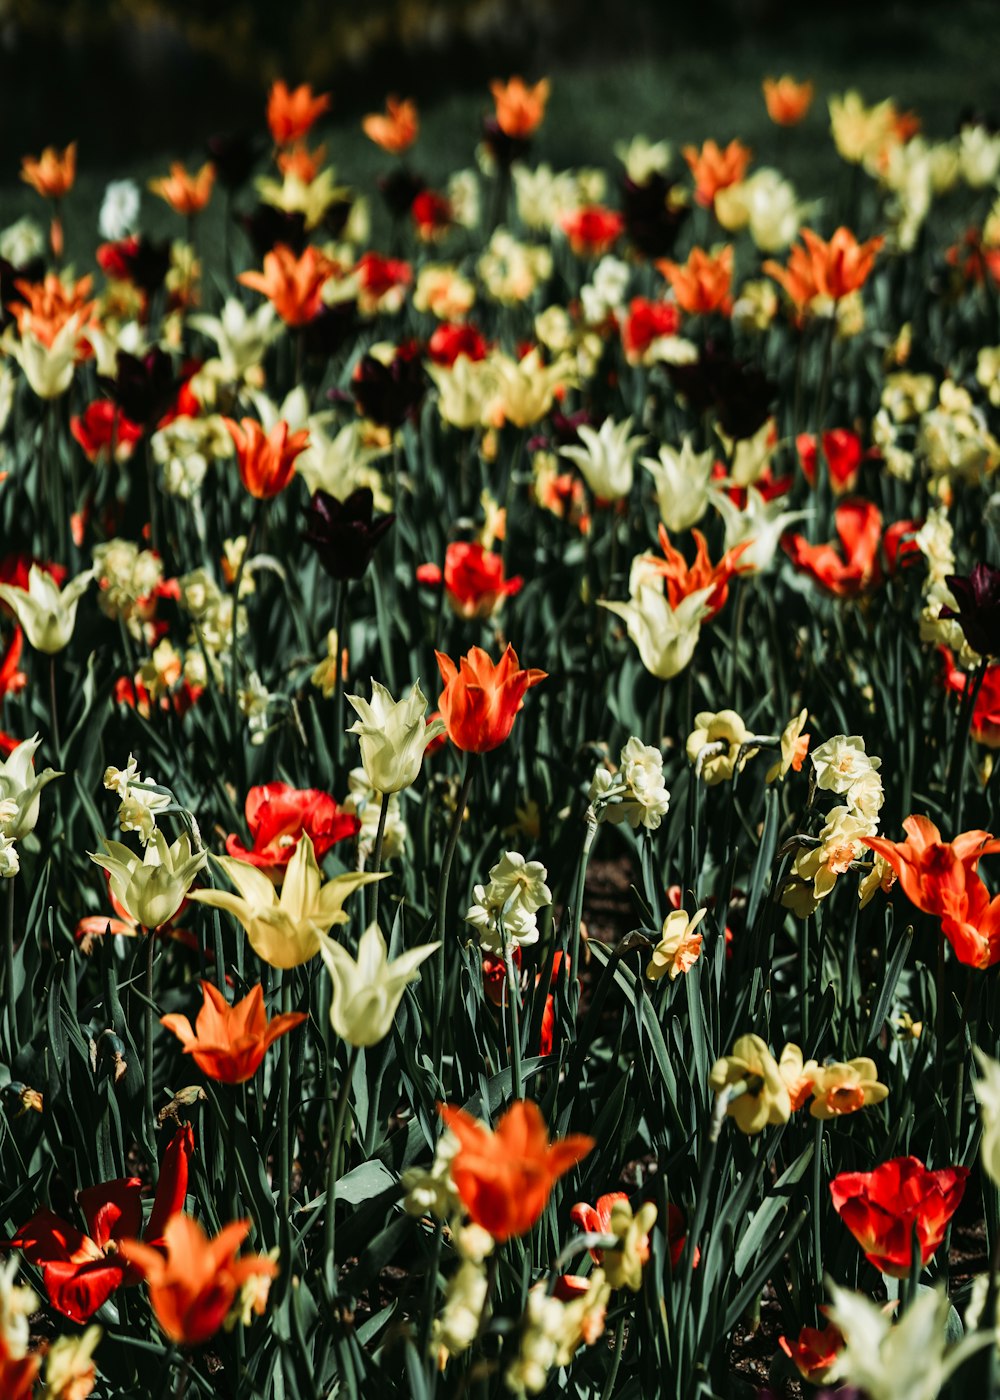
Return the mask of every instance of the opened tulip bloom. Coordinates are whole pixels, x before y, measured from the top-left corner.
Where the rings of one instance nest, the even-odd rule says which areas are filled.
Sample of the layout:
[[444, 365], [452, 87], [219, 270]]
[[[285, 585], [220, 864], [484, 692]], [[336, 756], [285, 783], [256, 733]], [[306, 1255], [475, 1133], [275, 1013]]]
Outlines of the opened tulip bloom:
[[833, 1206], [857, 1241], [871, 1264], [889, 1277], [904, 1278], [911, 1273], [913, 1235], [919, 1244], [921, 1265], [926, 1265], [940, 1246], [948, 1224], [962, 1200], [969, 1171], [960, 1165], [930, 1172], [915, 1156], [892, 1159], [869, 1172], [844, 1172], [831, 1179], [830, 1189]]
[[386, 112], [367, 115], [362, 122], [363, 133], [374, 143], [389, 153], [398, 155], [409, 149], [416, 139], [419, 132], [419, 120], [416, 106], [411, 100], [402, 100], [390, 95], [386, 100]]
[[505, 577], [502, 556], [484, 548], [479, 542], [454, 541], [447, 546], [443, 571], [435, 564], [420, 565], [416, 572], [417, 581], [428, 586], [443, 586], [450, 607], [459, 617], [484, 619], [494, 615], [507, 597], [516, 595], [523, 587], [523, 577]]
[[0, 819], [0, 833], [11, 839], [19, 840], [33, 831], [38, 819], [40, 794], [43, 788], [62, 774], [48, 767], [36, 776], [34, 769], [34, 758], [41, 741], [36, 733], [30, 740], [25, 740], [15, 746], [4, 761], [0, 761], [0, 804], [10, 804], [5, 818]]
[[768, 115], [775, 124], [782, 126], [790, 126], [798, 124], [806, 115], [812, 102], [814, 94], [814, 84], [810, 81], [798, 82], [789, 75], [784, 75], [779, 79], [767, 78], [763, 80], [762, 88]]
[[521, 670], [514, 648], [509, 643], [499, 662], [494, 664], [488, 654], [475, 646], [461, 659], [458, 668], [449, 657], [440, 652], [435, 652], [444, 687], [437, 703], [449, 737], [458, 748], [466, 752], [485, 753], [497, 748], [509, 737], [517, 713], [522, 709], [525, 692], [546, 678], [546, 673], [537, 669]]
[[61, 199], [71, 190], [75, 181], [77, 144], [74, 140], [61, 153], [54, 147], [46, 147], [39, 158], [26, 156], [22, 159], [21, 179], [45, 198]]
[[849, 228], [839, 227], [828, 242], [808, 228], [801, 230], [802, 245], [795, 245], [790, 252], [786, 268], [771, 260], [763, 263], [763, 270], [780, 283], [798, 311], [812, 310], [818, 314], [832, 314], [835, 303], [863, 286], [871, 272], [875, 259], [885, 240], [878, 236], [860, 244]]
[[191, 897], [198, 902], [229, 911], [241, 923], [256, 954], [273, 967], [295, 968], [320, 952], [320, 936], [336, 925], [346, 923], [349, 918], [342, 905], [355, 890], [385, 876], [362, 872], [346, 873], [323, 882], [311, 839], [304, 833], [287, 867], [280, 897], [266, 875], [248, 863], [228, 857], [215, 858], [239, 893], [210, 889], [196, 891]]
[[92, 569], [78, 575], [61, 589], [50, 573], [32, 563], [29, 573], [27, 590], [7, 584], [0, 584], [0, 601], [6, 602], [14, 612], [30, 643], [36, 650], [52, 656], [62, 650], [69, 644], [75, 624], [78, 603], [95, 575]]
[[257, 499], [270, 499], [285, 489], [289, 483], [295, 470], [295, 460], [309, 445], [309, 432], [304, 429], [291, 433], [287, 422], [279, 421], [268, 432], [254, 419], [244, 418], [241, 424], [224, 417], [223, 422], [231, 437], [236, 448], [241, 481], [250, 494]]
[[239, 1302], [243, 1287], [256, 1279], [271, 1279], [279, 1272], [276, 1261], [266, 1256], [250, 1255], [238, 1259], [236, 1252], [251, 1229], [252, 1222], [244, 1219], [225, 1226], [216, 1238], [210, 1239], [198, 1222], [179, 1211], [166, 1223], [162, 1243], [165, 1253], [134, 1240], [124, 1240], [119, 1247], [122, 1256], [146, 1281], [151, 1307], [165, 1335], [176, 1344], [191, 1347], [202, 1345], [216, 1334]]
[[215, 179], [215, 169], [211, 162], [206, 162], [196, 174], [190, 174], [182, 162], [171, 162], [170, 175], [149, 181], [149, 190], [164, 200], [175, 213], [190, 218], [204, 209], [210, 199]]
[[270, 1045], [308, 1019], [305, 1013], [282, 1013], [268, 1023], [264, 1007], [262, 986], [258, 984], [240, 1001], [230, 1005], [221, 991], [210, 983], [202, 980], [203, 1003], [193, 1030], [187, 1015], [171, 1014], [161, 1017], [161, 1024], [179, 1038], [184, 1049], [207, 1076], [219, 1082], [237, 1084], [252, 1078], [260, 1066]]
[[309, 84], [302, 84], [291, 90], [283, 80], [276, 80], [270, 90], [266, 112], [267, 122], [276, 145], [287, 145], [306, 136], [318, 118], [329, 109], [331, 101], [329, 94], [314, 94]]
[[143, 1237], [152, 1249], [160, 1244], [169, 1219], [184, 1207], [187, 1190], [189, 1162], [193, 1151], [193, 1134], [189, 1125], [178, 1130], [165, 1150], [152, 1210], [144, 1230], [142, 1223], [142, 1181], [136, 1177], [108, 1182], [82, 1190], [77, 1196], [86, 1226], [86, 1233], [48, 1210], [38, 1211], [8, 1243], [21, 1250], [28, 1261], [41, 1269], [43, 1281], [51, 1306], [76, 1323], [87, 1321], [120, 1286], [138, 1283], [139, 1277], [118, 1251], [122, 1239]]
[[335, 1032], [354, 1047], [375, 1045], [388, 1034], [406, 986], [419, 979], [418, 967], [441, 946], [436, 942], [405, 951], [397, 958], [389, 961], [385, 940], [377, 924], [371, 923], [360, 937], [356, 960], [344, 947], [328, 937], [321, 938], [319, 950], [332, 980], [330, 1023]]
[[248, 849], [237, 835], [231, 834], [226, 837], [226, 851], [229, 856], [249, 863], [262, 871], [276, 884], [280, 883], [303, 834], [309, 835], [318, 861], [322, 861], [335, 844], [355, 836], [361, 828], [357, 817], [341, 808], [330, 794], [314, 789], [298, 790], [280, 781], [251, 788], [245, 801], [245, 818], [252, 837], [252, 846]]
[[495, 102], [496, 120], [501, 131], [511, 139], [524, 140], [531, 136], [543, 120], [550, 91], [549, 79], [543, 79], [530, 87], [519, 77], [514, 76], [506, 83], [496, 80], [490, 83], [490, 88]]
[[263, 272], [250, 271], [240, 274], [237, 280], [243, 285], [260, 292], [268, 298], [280, 318], [291, 327], [302, 326], [313, 320], [323, 308], [321, 293], [323, 287], [335, 270], [335, 264], [311, 246], [299, 256], [286, 244], [278, 244], [264, 256]]
[[416, 781], [427, 745], [445, 732], [445, 723], [438, 718], [429, 723], [424, 719], [427, 701], [416, 682], [406, 698], [397, 702], [383, 685], [371, 680], [372, 698], [367, 702], [363, 697], [349, 695], [345, 697], [360, 717], [346, 732], [358, 735], [363, 770], [372, 787], [380, 793], [394, 793], [411, 786]]
[[938, 917], [964, 918], [968, 911], [968, 898], [981, 857], [1000, 851], [1000, 840], [984, 830], [972, 830], [961, 834], [949, 842], [944, 842], [936, 825], [926, 816], [912, 815], [902, 822], [908, 838], [903, 842], [894, 842], [884, 837], [870, 836], [864, 838], [864, 844], [884, 858], [894, 870], [905, 895], [918, 909]]
[[499, 1242], [528, 1233], [546, 1207], [555, 1182], [594, 1149], [594, 1138], [578, 1133], [550, 1142], [544, 1118], [537, 1104], [529, 1100], [518, 1100], [500, 1117], [495, 1132], [459, 1107], [439, 1104], [442, 1119], [460, 1141], [460, 1148], [450, 1164], [453, 1183], [469, 1216]]
[[118, 903], [136, 923], [151, 931], [159, 928], [173, 919], [187, 896], [194, 877], [207, 863], [207, 853], [203, 850], [192, 853], [190, 838], [186, 832], [169, 847], [162, 832], [157, 827], [141, 856], [117, 841], [104, 841], [105, 853], [101, 855], [90, 853], [91, 860], [109, 873], [112, 893]]

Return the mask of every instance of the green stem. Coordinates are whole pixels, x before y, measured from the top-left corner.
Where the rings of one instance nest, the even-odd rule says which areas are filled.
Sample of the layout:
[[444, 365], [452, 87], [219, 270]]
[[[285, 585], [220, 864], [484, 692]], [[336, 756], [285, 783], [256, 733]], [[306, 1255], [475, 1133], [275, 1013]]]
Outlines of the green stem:
[[[284, 1035], [281, 1040], [280, 1065], [279, 1130], [279, 1236], [281, 1247], [281, 1257], [286, 1269], [290, 1269], [291, 1239], [290, 1217], [291, 1199], [291, 1152], [290, 1129], [291, 1063], [291, 1037]], [[292, 1011], [292, 985], [291, 970], [285, 969], [279, 972], [281, 983], [281, 1007], [283, 1015]]]
[[147, 944], [146, 989], [144, 1050], [145, 1119], [146, 1143], [150, 1158], [150, 1166], [155, 1178], [157, 1167], [155, 1145], [155, 1116], [153, 1070], [153, 1044], [155, 1015], [154, 1002], [154, 972], [155, 940], [153, 930], [146, 930]]
[[238, 625], [240, 588], [246, 565], [252, 553], [264, 505], [264, 501], [257, 501], [252, 519], [234, 579], [232, 617], [230, 660], [230, 719], [233, 750], [242, 760], [244, 751], [239, 723], [237, 632]]
[[622, 1355], [625, 1338], [625, 1320], [623, 1317], [619, 1322], [616, 1329], [614, 1350], [610, 1368], [601, 1395], [601, 1400], [611, 1400], [615, 1392], [615, 1386]]
[[506, 975], [507, 997], [510, 1013], [512, 1084], [513, 1098], [518, 1101], [523, 1098], [523, 1079], [520, 1024], [520, 990], [517, 971], [513, 958], [513, 946], [501, 924], [501, 933], [503, 944]]
[[14, 931], [14, 884], [15, 876], [11, 876], [6, 881], [5, 960], [5, 984], [6, 1018], [9, 1063], [12, 1065], [18, 1049], [17, 1010], [15, 990]]
[[[381, 872], [384, 837], [390, 796], [386, 793], [380, 793], [380, 808], [375, 842], [373, 854], [373, 873], [377, 875]], [[369, 894], [369, 924], [377, 924], [378, 919], [379, 892], [382, 881], [376, 880], [371, 883]]]
[[976, 700], [983, 682], [987, 665], [987, 658], [983, 657], [975, 672], [967, 675], [961, 701], [954, 743], [949, 766], [948, 783], [952, 812], [953, 830], [957, 835], [961, 828], [964, 799], [965, 762]]
[[352, 1046], [346, 1071], [341, 1081], [335, 1103], [332, 1094], [327, 1105], [330, 1123], [330, 1152], [327, 1171], [324, 1248], [324, 1271], [328, 1297], [331, 1302], [336, 1295], [337, 1277], [335, 1254], [335, 1198], [344, 1129], [355, 1068], [359, 1053], [358, 1046]]
[[57, 763], [61, 761], [61, 741], [58, 717], [58, 692], [56, 674], [56, 653], [51, 653], [49, 660], [50, 712], [52, 728], [52, 740]]
[[823, 1273], [822, 1224], [823, 1217], [822, 1204], [822, 1156], [824, 1121], [818, 1117], [814, 1122], [814, 1146], [812, 1184], [813, 1277], [817, 1290], [822, 1290]]

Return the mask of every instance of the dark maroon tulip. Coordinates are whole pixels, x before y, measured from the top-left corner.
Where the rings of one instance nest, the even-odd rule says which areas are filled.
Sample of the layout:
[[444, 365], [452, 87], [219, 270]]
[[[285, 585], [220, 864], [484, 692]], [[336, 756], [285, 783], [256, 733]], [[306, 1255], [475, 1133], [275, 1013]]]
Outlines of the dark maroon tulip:
[[392, 361], [387, 365], [372, 355], [365, 354], [357, 365], [352, 382], [352, 390], [361, 412], [375, 423], [394, 430], [400, 427], [406, 419], [414, 414], [424, 396], [427, 387], [425, 373], [421, 364], [419, 347], [414, 341], [398, 348]]
[[778, 387], [761, 371], [708, 344], [697, 361], [689, 364], [669, 364], [667, 370], [677, 392], [684, 395], [698, 414], [714, 409], [724, 433], [736, 441], [751, 437], [767, 419]]
[[395, 218], [402, 218], [408, 213], [415, 199], [426, 187], [426, 181], [419, 175], [402, 168], [398, 168], [390, 174], [379, 178], [377, 184], [388, 211]]
[[273, 206], [261, 203], [250, 213], [238, 215], [238, 221], [246, 233], [259, 261], [279, 243], [287, 245], [300, 257], [309, 240], [305, 225], [304, 213], [279, 210]]
[[115, 377], [98, 376], [98, 380], [125, 416], [148, 430], [159, 421], [174, 403], [179, 387], [170, 356], [157, 346], [141, 357], [119, 350], [117, 354], [117, 371]]
[[680, 229], [690, 212], [690, 206], [672, 202], [671, 196], [675, 185], [659, 172], [653, 172], [645, 183], [639, 184], [626, 177], [623, 183], [622, 210], [625, 222], [626, 234], [635, 248], [647, 258], [671, 256]]
[[235, 192], [247, 182], [260, 154], [262, 144], [256, 136], [243, 132], [233, 133], [220, 133], [209, 137], [206, 142], [206, 149], [215, 168], [219, 182], [229, 192]]
[[170, 246], [168, 241], [155, 241], [143, 235], [131, 235], [123, 239], [103, 244], [97, 249], [97, 261], [109, 277], [129, 282], [148, 296], [155, 294], [163, 284], [170, 266]]
[[494, 115], [490, 115], [483, 118], [483, 143], [500, 167], [507, 169], [518, 159], [523, 159], [529, 150], [531, 144], [530, 139], [511, 136], [503, 131]]
[[366, 486], [353, 491], [343, 502], [320, 488], [315, 491], [306, 512], [308, 523], [302, 537], [315, 551], [322, 567], [332, 578], [340, 580], [361, 578], [371, 562], [376, 546], [395, 521], [395, 515], [373, 516], [373, 492]]
[[1000, 570], [982, 562], [975, 564], [969, 577], [952, 575], [944, 580], [958, 603], [958, 609], [942, 608], [939, 615], [943, 618], [954, 618], [959, 624], [970, 647], [983, 656], [1000, 656]]

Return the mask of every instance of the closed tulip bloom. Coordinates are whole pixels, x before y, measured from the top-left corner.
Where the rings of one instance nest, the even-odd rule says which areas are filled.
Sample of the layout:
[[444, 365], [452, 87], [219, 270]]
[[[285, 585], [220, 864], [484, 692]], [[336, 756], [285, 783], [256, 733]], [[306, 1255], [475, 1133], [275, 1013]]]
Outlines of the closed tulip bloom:
[[37, 733], [32, 738], [17, 744], [0, 764], [0, 804], [8, 804], [9, 816], [0, 819], [0, 835], [12, 840], [19, 840], [30, 833], [37, 823], [41, 790], [50, 782], [63, 774], [49, 768], [36, 775], [34, 768], [34, 757], [41, 741]]
[[358, 735], [363, 769], [370, 784], [378, 793], [394, 793], [412, 785], [418, 776], [424, 753], [429, 743], [446, 731], [443, 720], [424, 721], [427, 701], [416, 682], [406, 698], [397, 702], [383, 685], [371, 680], [372, 697], [370, 702], [359, 696], [347, 695], [347, 700], [360, 717], [346, 732]]
[[108, 872], [113, 896], [131, 919], [148, 930], [155, 930], [171, 920], [184, 902], [194, 877], [207, 863], [206, 851], [192, 853], [190, 839], [186, 832], [168, 847], [163, 833], [157, 828], [140, 856], [118, 841], [104, 841], [105, 855], [90, 853], [90, 859]]
[[443, 585], [449, 606], [460, 617], [485, 619], [497, 613], [505, 598], [518, 594], [524, 584], [520, 575], [509, 578], [505, 576], [502, 556], [487, 549], [477, 541], [453, 541], [446, 549], [444, 569], [434, 564], [420, 565], [416, 572], [417, 581], [432, 587]]
[[123, 1240], [119, 1247], [121, 1254], [146, 1280], [151, 1307], [165, 1335], [176, 1344], [191, 1347], [202, 1345], [217, 1333], [239, 1300], [244, 1285], [256, 1277], [273, 1278], [278, 1272], [276, 1261], [266, 1256], [251, 1255], [238, 1259], [236, 1253], [252, 1226], [251, 1220], [236, 1221], [224, 1227], [216, 1238], [210, 1240], [199, 1223], [179, 1211], [165, 1225], [162, 1251], [133, 1240]]
[[410, 100], [402, 100], [390, 95], [386, 100], [386, 112], [367, 115], [362, 122], [363, 133], [374, 143], [390, 154], [400, 155], [413, 144], [419, 132], [419, 120], [416, 105]]
[[77, 142], [72, 142], [60, 154], [54, 146], [46, 147], [39, 158], [23, 156], [21, 167], [21, 179], [45, 198], [61, 199], [70, 191], [75, 181]]
[[302, 84], [291, 90], [283, 80], [276, 80], [270, 89], [266, 112], [267, 122], [276, 145], [286, 145], [305, 137], [319, 116], [329, 109], [331, 102], [330, 94], [313, 94], [310, 84]]
[[594, 1149], [594, 1138], [578, 1133], [550, 1142], [544, 1118], [537, 1104], [529, 1100], [515, 1101], [500, 1118], [494, 1131], [459, 1107], [443, 1104], [438, 1107], [444, 1122], [460, 1141], [460, 1149], [451, 1162], [451, 1177], [462, 1202], [474, 1223], [488, 1231], [498, 1243], [528, 1233], [544, 1210], [556, 1181]]
[[458, 748], [466, 752], [486, 753], [496, 748], [509, 737], [516, 715], [522, 707], [526, 691], [546, 678], [546, 673], [538, 669], [521, 670], [514, 648], [509, 643], [500, 661], [495, 664], [484, 650], [475, 646], [461, 659], [458, 668], [449, 657], [440, 652], [435, 652], [444, 687], [437, 703], [449, 737]]
[[326, 936], [319, 940], [319, 950], [332, 980], [330, 1020], [333, 1030], [354, 1047], [366, 1047], [376, 1044], [388, 1034], [406, 986], [419, 979], [418, 967], [442, 945], [436, 942], [405, 951], [397, 958], [389, 961], [385, 940], [377, 924], [371, 923], [360, 937], [356, 959], [341, 945]]
[[496, 79], [489, 84], [495, 103], [497, 125], [505, 135], [516, 140], [524, 140], [531, 136], [542, 122], [550, 92], [550, 81], [544, 78], [530, 88], [521, 77], [514, 76], [506, 83]]
[[189, 173], [181, 162], [171, 162], [169, 175], [149, 182], [149, 190], [163, 199], [176, 214], [191, 218], [205, 208], [210, 199], [215, 179], [215, 170], [212, 162], [206, 162], [196, 174]]
[[905, 1278], [911, 1273], [913, 1240], [916, 1235], [922, 1266], [928, 1263], [942, 1242], [948, 1224], [962, 1200], [969, 1171], [960, 1165], [930, 1172], [915, 1156], [892, 1159], [869, 1172], [842, 1172], [830, 1181], [830, 1193], [835, 1210], [858, 1242], [870, 1264], [890, 1277]]
[[676, 607], [672, 607], [660, 584], [641, 583], [635, 587], [628, 602], [610, 602], [600, 599], [598, 604], [625, 620], [629, 638], [636, 646], [643, 664], [652, 675], [665, 680], [679, 674], [691, 662], [700, 633], [701, 624], [711, 613], [710, 601], [715, 587], [703, 588], [688, 595]]
[[287, 867], [280, 897], [268, 877], [248, 863], [228, 857], [215, 858], [239, 893], [210, 889], [196, 891], [191, 897], [198, 902], [229, 911], [241, 923], [256, 954], [273, 967], [295, 968], [320, 952], [320, 936], [336, 925], [348, 922], [343, 903], [355, 890], [385, 876], [362, 872], [343, 874], [323, 882], [311, 839], [304, 833]]
[[308, 523], [302, 537], [314, 550], [322, 567], [329, 576], [340, 580], [361, 578], [371, 562], [377, 545], [393, 524], [395, 514], [375, 515], [373, 509], [373, 493], [369, 487], [359, 487], [342, 500], [320, 488], [315, 490], [306, 512]]
[[33, 647], [44, 654], [52, 655], [64, 649], [70, 641], [75, 624], [77, 607], [80, 598], [94, 577], [94, 570], [88, 570], [78, 575], [61, 589], [50, 573], [32, 563], [29, 574], [27, 590], [0, 583], [0, 599], [11, 607]]
[[560, 448], [560, 455], [575, 463], [594, 495], [604, 500], [613, 501], [628, 495], [632, 487], [636, 452], [644, 439], [643, 435], [630, 436], [633, 420], [630, 416], [618, 424], [610, 417], [603, 421], [598, 431], [582, 423], [576, 430], [581, 444]]
[[653, 477], [661, 519], [670, 531], [681, 532], [698, 523], [707, 510], [711, 495], [712, 473], [716, 455], [711, 451], [700, 453], [695, 452], [690, 438], [686, 436], [680, 450], [668, 444], [660, 445], [657, 458], [643, 457], [640, 463]]
[[222, 420], [236, 447], [241, 481], [251, 495], [260, 500], [273, 498], [287, 487], [294, 473], [296, 457], [305, 450], [309, 442], [308, 430], [302, 429], [291, 434], [287, 422], [279, 421], [266, 434], [260, 422], [245, 417], [240, 425], [225, 416]]
[[787, 74], [778, 79], [764, 78], [762, 88], [768, 115], [775, 124], [783, 126], [797, 125], [806, 115], [811, 105], [814, 94], [814, 84], [810, 81], [798, 82]]
[[219, 1082], [234, 1084], [243, 1083], [256, 1073], [272, 1043], [308, 1019], [304, 1012], [282, 1013], [268, 1023], [264, 1007], [262, 986], [258, 984], [240, 1001], [230, 1005], [221, 991], [210, 983], [202, 980], [203, 1004], [197, 1016], [193, 1031], [187, 1015], [169, 1014], [161, 1017], [161, 1024], [179, 1038], [184, 1049], [207, 1076]]

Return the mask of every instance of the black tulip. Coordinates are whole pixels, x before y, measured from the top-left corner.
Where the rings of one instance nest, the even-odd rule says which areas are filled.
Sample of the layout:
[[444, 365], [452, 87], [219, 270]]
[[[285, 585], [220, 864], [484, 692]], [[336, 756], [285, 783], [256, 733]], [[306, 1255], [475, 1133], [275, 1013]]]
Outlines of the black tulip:
[[416, 345], [401, 346], [388, 366], [368, 353], [359, 361], [352, 384], [352, 390], [361, 412], [375, 423], [395, 430], [417, 411], [426, 390], [426, 379]]
[[211, 136], [206, 142], [206, 149], [215, 168], [219, 182], [230, 193], [237, 191], [247, 182], [261, 152], [260, 143], [256, 137], [245, 132], [231, 133], [222, 133]]
[[684, 395], [693, 409], [700, 414], [713, 409], [721, 427], [731, 439], [740, 440], [750, 437], [763, 425], [769, 414], [778, 387], [762, 371], [707, 345], [697, 361], [689, 364], [669, 364], [667, 369], [676, 391]]
[[238, 215], [238, 221], [244, 229], [259, 261], [279, 243], [287, 245], [300, 257], [308, 241], [305, 217], [302, 212], [285, 212], [262, 202], [251, 213]]
[[329, 576], [337, 580], [360, 579], [372, 561], [375, 548], [394, 522], [395, 515], [373, 516], [373, 492], [366, 486], [353, 491], [343, 502], [321, 489], [316, 490], [306, 511], [308, 523], [302, 537], [315, 551], [322, 567]]
[[426, 187], [426, 182], [421, 176], [402, 168], [398, 168], [390, 174], [379, 178], [377, 183], [384, 202], [390, 214], [397, 219], [404, 217], [409, 211], [415, 199]]
[[678, 232], [691, 211], [688, 205], [674, 203], [671, 198], [675, 185], [661, 173], [655, 171], [644, 184], [639, 184], [626, 177], [623, 183], [622, 208], [627, 236], [635, 248], [648, 259], [672, 255]]
[[969, 576], [948, 576], [945, 581], [957, 602], [957, 609], [942, 608], [939, 615], [943, 618], [953, 618], [958, 622], [970, 647], [982, 656], [1000, 656], [1000, 571], [985, 563], [976, 563]]
[[98, 376], [98, 380], [125, 416], [148, 430], [156, 424], [171, 407], [175, 400], [178, 386], [170, 356], [157, 346], [141, 357], [119, 350], [117, 354], [117, 371], [115, 377]]

